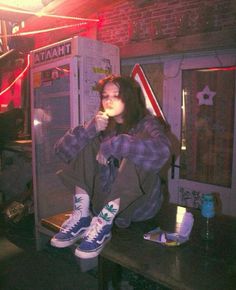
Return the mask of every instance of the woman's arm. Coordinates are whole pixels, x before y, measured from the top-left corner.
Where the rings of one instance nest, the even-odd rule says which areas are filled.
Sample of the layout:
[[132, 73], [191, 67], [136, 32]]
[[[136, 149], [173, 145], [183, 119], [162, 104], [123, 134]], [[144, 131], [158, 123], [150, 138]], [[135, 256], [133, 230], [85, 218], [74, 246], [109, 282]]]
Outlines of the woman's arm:
[[65, 162], [69, 162], [76, 157], [77, 154], [87, 145], [90, 140], [97, 136], [97, 133], [94, 120], [93, 120], [87, 125], [89, 126], [78, 126], [74, 128], [67, 131], [64, 135], [64, 136], [59, 139], [54, 146], [55, 153]]
[[170, 154], [170, 143], [167, 137], [164, 132], [162, 127], [157, 119], [153, 117], [147, 117], [144, 121], [139, 127], [137, 131], [134, 135], [122, 134], [115, 136], [101, 144], [100, 149], [103, 155], [107, 158], [109, 158], [109, 156], [113, 156], [118, 159], [122, 158], [126, 158], [130, 160], [135, 164], [147, 170], [154, 170], [158, 172], [166, 162], [169, 158]]

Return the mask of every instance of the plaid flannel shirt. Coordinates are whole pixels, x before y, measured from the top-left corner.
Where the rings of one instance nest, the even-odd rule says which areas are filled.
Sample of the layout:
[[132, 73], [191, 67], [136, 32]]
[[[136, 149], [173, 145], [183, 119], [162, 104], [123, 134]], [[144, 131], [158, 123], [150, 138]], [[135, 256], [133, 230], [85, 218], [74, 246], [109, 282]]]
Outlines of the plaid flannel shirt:
[[[107, 137], [101, 142], [100, 149], [103, 155], [108, 159], [111, 155], [117, 159], [126, 158], [133, 162], [135, 165], [140, 166], [145, 170], [154, 170], [158, 173], [169, 157], [170, 151], [170, 144], [168, 139], [164, 133], [162, 127], [157, 119], [151, 115], [147, 115], [139, 122], [135, 128], [131, 129], [128, 134], [124, 134], [114, 135]], [[58, 140], [55, 146], [55, 153], [66, 162], [70, 162], [91, 140], [99, 136], [99, 133], [96, 132], [95, 121], [93, 120], [86, 126], [78, 126], [66, 132], [64, 136]]]
[[[130, 130], [128, 134], [120, 134], [116, 135], [116, 132], [101, 140], [100, 147], [101, 153], [107, 158], [111, 157], [120, 160], [126, 158], [133, 162], [137, 166], [147, 171], [151, 170], [157, 173], [157, 182], [153, 185], [153, 190], [146, 204], [144, 204], [142, 208], [138, 208], [132, 219], [134, 221], [143, 220], [152, 217], [157, 211], [160, 208], [162, 196], [160, 189], [160, 178], [158, 177], [158, 173], [169, 158], [170, 154], [170, 145], [169, 140], [163, 132], [163, 128], [159, 121], [153, 115], [146, 115], [135, 127]], [[67, 131], [63, 137], [59, 139], [55, 145], [55, 153], [67, 163], [74, 159], [77, 155], [87, 144], [100, 136], [96, 131], [94, 118], [87, 126], [78, 126]], [[117, 168], [112, 161], [108, 166], [100, 165], [100, 174], [102, 190], [109, 192], [117, 172]]]

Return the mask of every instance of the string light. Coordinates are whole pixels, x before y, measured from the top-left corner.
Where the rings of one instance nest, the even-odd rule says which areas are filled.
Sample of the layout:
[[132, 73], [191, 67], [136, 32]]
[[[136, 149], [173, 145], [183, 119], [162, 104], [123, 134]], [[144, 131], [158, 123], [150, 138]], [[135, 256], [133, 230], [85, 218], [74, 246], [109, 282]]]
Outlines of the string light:
[[229, 67], [216, 67], [204, 69], [203, 69], [198, 70], [203, 72], [206, 71], [229, 71], [236, 70], [236, 66], [231, 66]]
[[0, 6], [0, 10], [17, 13], [22, 14], [27, 14], [32, 16], [43, 17], [47, 17], [63, 19], [72, 20], [84, 21], [91, 22], [99, 22], [99, 19], [82, 18], [70, 16], [56, 15], [48, 14], [41, 12], [36, 12], [24, 10], [19, 10], [14, 8], [4, 7]]
[[81, 22], [83, 23], [80, 23], [62, 26], [51, 28], [50, 28], [39, 30], [30, 31], [17, 33], [4, 35], [2, 34], [0, 34], [0, 36], [9, 37], [24, 36], [37, 34], [42, 33], [49, 32], [61, 29], [69, 28], [72, 27], [85, 25], [88, 23], [84, 22]]
[[23, 70], [15, 79], [9, 86], [2, 91], [0, 92], [0, 96], [6, 92], [20, 79], [28, 69], [30, 65], [30, 56], [28, 53], [27, 58], [27, 62], [26, 66]]

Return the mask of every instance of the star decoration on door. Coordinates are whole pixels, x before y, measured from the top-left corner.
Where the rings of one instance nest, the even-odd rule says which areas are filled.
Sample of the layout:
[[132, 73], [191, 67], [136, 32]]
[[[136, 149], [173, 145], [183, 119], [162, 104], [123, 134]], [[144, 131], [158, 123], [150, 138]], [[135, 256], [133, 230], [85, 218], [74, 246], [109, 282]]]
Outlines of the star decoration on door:
[[203, 90], [197, 93], [196, 98], [198, 99], [199, 105], [205, 105], [212, 106], [213, 104], [213, 98], [216, 94], [216, 92], [210, 90], [208, 86], [209, 85], [206, 85]]

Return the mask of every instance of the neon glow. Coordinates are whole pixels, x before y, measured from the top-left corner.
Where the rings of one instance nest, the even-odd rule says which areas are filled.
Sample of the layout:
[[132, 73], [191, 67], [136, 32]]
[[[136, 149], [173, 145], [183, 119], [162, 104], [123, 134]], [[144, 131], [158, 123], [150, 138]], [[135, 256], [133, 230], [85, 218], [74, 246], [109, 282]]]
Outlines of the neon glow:
[[204, 71], [202, 72], [207, 71], [229, 71], [236, 70], [236, 66], [231, 66], [229, 67], [217, 67], [213, 68], [201, 69], [198, 71]]
[[83, 18], [67, 16], [60, 15], [56, 15], [48, 14], [40, 12], [36, 12], [24, 10], [20, 10], [15, 8], [4, 7], [0, 7], [1, 10], [10, 12], [19, 13], [23, 14], [22, 13], [34, 16], [41, 17], [48, 17], [61, 19], [76, 20], [80, 21], [95, 22], [99, 22], [99, 20], [97, 19]]
[[0, 92], [0, 96], [4, 94], [6, 92], [20, 79], [28, 69], [30, 64], [30, 57], [31, 56], [27, 55], [27, 64], [26, 66], [20, 74], [16, 77], [14, 81], [12, 81], [12, 83], [6, 88], [2, 91]]
[[[86, 25], [87, 24], [86, 22], [82, 22], [82, 23], [73, 24], [69, 25], [61, 26], [58, 27], [45, 29], [32, 31], [24, 32], [19, 33], [11, 34], [4, 35], [6, 37], [22, 36], [31, 35], [42, 33], [49, 32], [61, 29], [63, 29], [71, 27]], [[4, 36], [2, 35], [4, 34], [0, 34], [0, 36]]]

